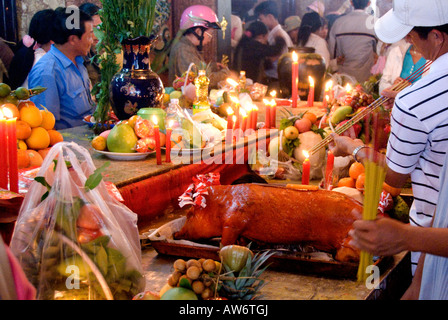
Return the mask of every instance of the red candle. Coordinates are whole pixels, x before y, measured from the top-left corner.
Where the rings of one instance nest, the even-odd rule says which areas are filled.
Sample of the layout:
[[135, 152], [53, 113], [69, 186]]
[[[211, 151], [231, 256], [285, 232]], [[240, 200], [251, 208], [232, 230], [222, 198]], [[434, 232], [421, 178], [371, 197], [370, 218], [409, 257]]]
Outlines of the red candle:
[[270, 102], [269, 100], [263, 99], [263, 100], [265, 107], [265, 127], [266, 129], [270, 128], [271, 124], [270, 117]]
[[292, 61], [293, 59], [292, 66], [292, 108], [296, 108], [297, 106], [298, 92], [298, 73], [299, 69], [298, 62], [298, 56], [295, 50], [292, 54]]
[[258, 113], [258, 107], [254, 105], [251, 107], [253, 107], [252, 116], [252, 122], [251, 120], [253, 130], [256, 130], [257, 129]]
[[161, 157], [161, 152], [160, 137], [159, 128], [157, 118], [156, 116], [153, 116], [154, 129], [155, 133], [154, 135], [155, 139], [156, 147], [156, 155], [157, 165], [161, 165], [162, 164]]
[[170, 120], [168, 124], [168, 126], [166, 130], [166, 162], [169, 163], [171, 162], [170, 154], [171, 150], [171, 136], [172, 130], [173, 120]]
[[[247, 117], [246, 132], [247, 130], [251, 130], [253, 126], [252, 123], [252, 118], [253, 108], [251, 104], [247, 113]], [[245, 135], [249, 135], [250, 133], [250, 131], [245, 133], [247, 134]]]
[[276, 128], [276, 103], [274, 99], [271, 103], [270, 110], [271, 128]]
[[6, 120], [3, 116], [2, 110], [0, 110], [0, 188], [7, 190], [8, 188], [8, 175], [7, 170], [8, 172], [7, 159], [8, 155], [7, 150], [7, 133]]
[[310, 85], [309, 86], [308, 103], [308, 107], [312, 107], [314, 104], [314, 80], [310, 75], [309, 77], [309, 81]]
[[10, 187], [9, 190], [13, 192], [18, 193], [18, 172], [17, 153], [16, 122], [16, 118], [6, 119], [8, 142], [8, 154], [9, 176], [9, 183]]
[[230, 107], [228, 107], [227, 112], [228, 116], [227, 117], [227, 125], [225, 142], [227, 143], [231, 143], [232, 139], [232, 134], [234, 123], [233, 119], [234, 117], [234, 113], [232, 108]]
[[304, 150], [305, 160], [303, 161], [302, 168], [302, 183], [303, 185], [307, 185], [309, 184], [310, 176], [310, 162], [308, 153], [305, 151]]
[[326, 189], [330, 189], [332, 182], [332, 178], [334, 163], [334, 156], [332, 152], [330, 151], [328, 151], [327, 156], [327, 161], [325, 175], [325, 181]]
[[242, 108], [241, 109], [242, 123], [242, 127], [241, 129], [244, 137], [247, 127], [247, 121], [248, 117], [246, 111]]
[[328, 106], [329, 96], [327, 95], [326, 94], [323, 102], [323, 108], [327, 108]]

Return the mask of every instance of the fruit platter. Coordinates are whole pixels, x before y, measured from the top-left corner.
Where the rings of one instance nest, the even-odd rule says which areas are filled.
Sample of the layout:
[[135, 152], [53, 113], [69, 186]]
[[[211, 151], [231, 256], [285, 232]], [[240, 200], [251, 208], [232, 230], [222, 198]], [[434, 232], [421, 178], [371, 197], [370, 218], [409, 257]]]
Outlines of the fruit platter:
[[[155, 126], [151, 121], [144, 119], [138, 115], [135, 115], [127, 120], [121, 121], [115, 124], [112, 129], [107, 130], [94, 137], [91, 142], [91, 145], [94, 151], [113, 160], [140, 160], [144, 159], [149, 155], [155, 153], [156, 144], [155, 137]], [[160, 144], [165, 146], [165, 134], [159, 131]]]

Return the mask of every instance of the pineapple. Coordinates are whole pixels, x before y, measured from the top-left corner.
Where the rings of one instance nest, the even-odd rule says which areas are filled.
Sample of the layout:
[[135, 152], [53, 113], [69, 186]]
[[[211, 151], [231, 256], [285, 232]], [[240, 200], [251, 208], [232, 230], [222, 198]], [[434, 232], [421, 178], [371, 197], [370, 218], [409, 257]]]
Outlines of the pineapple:
[[222, 260], [222, 265], [224, 269], [224, 274], [219, 276], [220, 288], [220, 295], [229, 299], [242, 300], [253, 300], [259, 298], [260, 296], [259, 290], [264, 286], [264, 280], [260, 279], [261, 274], [265, 271], [268, 266], [261, 267], [265, 264], [265, 262], [275, 253], [267, 251], [262, 253], [258, 253], [254, 255], [248, 255], [245, 266], [238, 272], [233, 270]]

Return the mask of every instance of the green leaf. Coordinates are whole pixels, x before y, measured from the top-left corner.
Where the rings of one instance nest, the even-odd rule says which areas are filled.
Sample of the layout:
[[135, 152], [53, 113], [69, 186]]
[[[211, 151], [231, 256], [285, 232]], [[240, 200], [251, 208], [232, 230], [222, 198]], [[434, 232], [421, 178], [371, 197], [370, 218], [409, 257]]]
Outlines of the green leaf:
[[179, 286], [185, 288], [192, 290], [192, 288], [189, 280], [185, 278], [181, 278], [179, 282]]
[[51, 192], [51, 187], [48, 183], [43, 176], [39, 176], [34, 178], [35, 181], [41, 184], [47, 188], [47, 190], [42, 196], [40, 201], [42, 202], [48, 197], [50, 190]]
[[110, 164], [110, 162], [108, 161], [101, 166], [101, 167], [96, 169], [93, 174], [89, 176], [85, 183], [85, 187], [87, 191], [92, 190], [96, 187], [98, 186], [102, 179], [102, 173]]

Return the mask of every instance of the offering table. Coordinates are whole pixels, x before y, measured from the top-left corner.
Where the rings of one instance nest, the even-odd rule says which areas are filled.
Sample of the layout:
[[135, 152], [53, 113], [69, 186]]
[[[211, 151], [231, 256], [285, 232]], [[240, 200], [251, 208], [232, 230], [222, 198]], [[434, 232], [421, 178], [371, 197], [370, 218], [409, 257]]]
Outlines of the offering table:
[[[160, 166], [156, 165], [155, 155], [149, 155], [145, 160], [135, 161], [113, 161], [94, 151], [90, 145], [90, 138], [92, 131], [86, 126], [61, 131], [65, 141], [74, 141], [91, 151], [93, 161], [98, 168], [107, 161], [111, 163], [103, 175], [104, 179], [115, 184], [119, 190], [126, 205], [138, 215], [138, 223], [142, 238], [142, 261], [147, 284], [146, 289], [157, 293], [164, 285], [173, 270], [172, 266], [177, 257], [168, 255], [158, 254], [149, 242], [145, 242], [145, 231], [156, 228], [167, 221], [176, 217], [175, 205], [178, 201], [178, 196], [183, 193], [194, 175], [210, 172], [219, 172], [221, 176], [221, 184], [228, 184], [250, 171], [246, 161], [242, 164], [168, 164], [164, 162]], [[359, 283], [354, 279], [334, 278], [323, 275], [303, 274], [268, 269], [261, 277], [266, 281], [266, 285], [261, 289], [262, 298], [270, 300], [306, 300], [317, 299], [328, 300], [399, 299], [411, 282], [409, 255], [406, 251], [394, 256], [382, 272], [378, 288], [368, 289], [364, 283]], [[250, 144], [250, 138], [240, 143], [246, 147]], [[247, 149], [243, 155], [247, 160]], [[263, 138], [269, 139], [269, 133]]]

